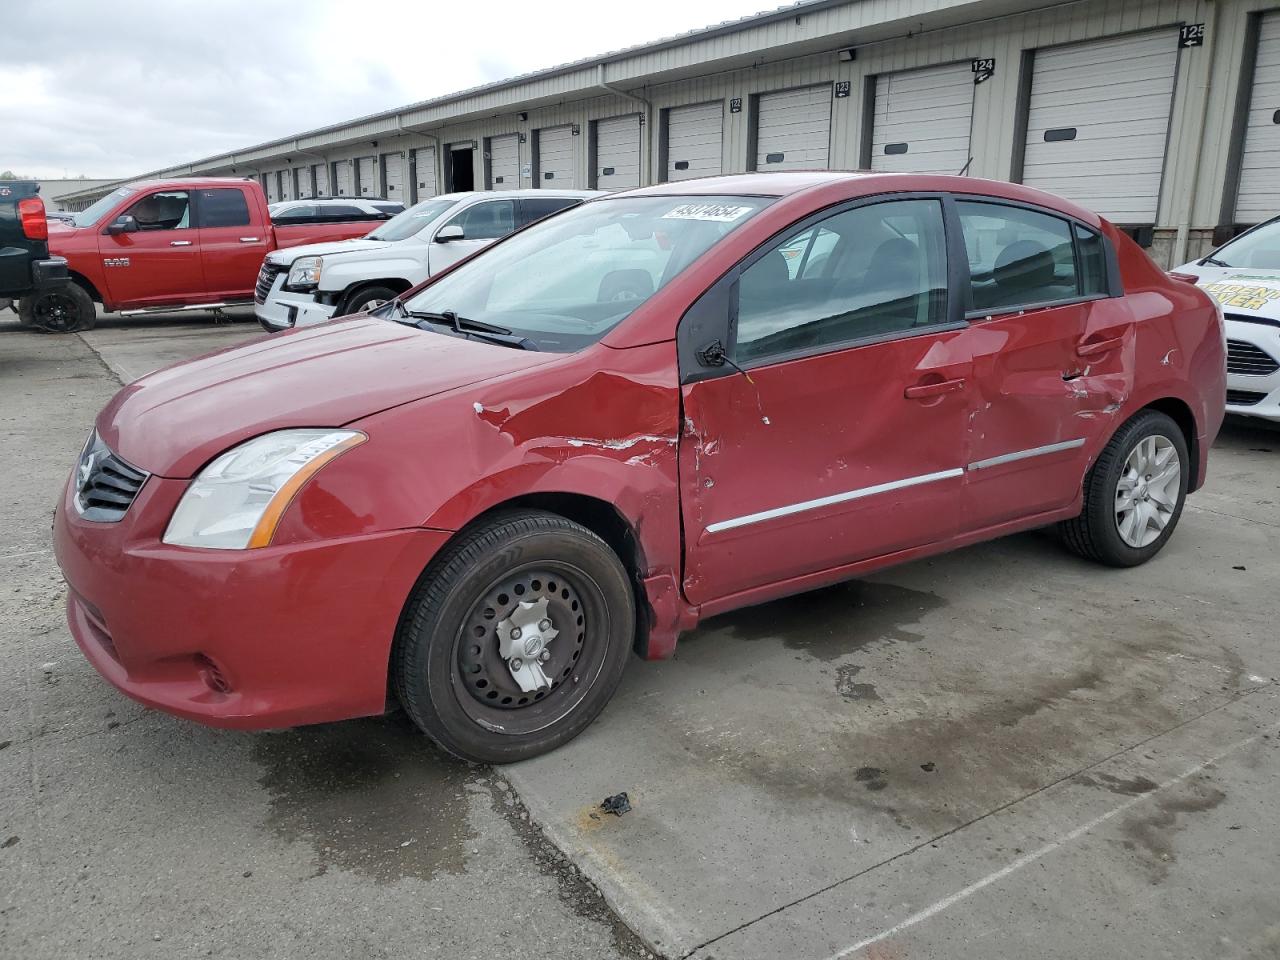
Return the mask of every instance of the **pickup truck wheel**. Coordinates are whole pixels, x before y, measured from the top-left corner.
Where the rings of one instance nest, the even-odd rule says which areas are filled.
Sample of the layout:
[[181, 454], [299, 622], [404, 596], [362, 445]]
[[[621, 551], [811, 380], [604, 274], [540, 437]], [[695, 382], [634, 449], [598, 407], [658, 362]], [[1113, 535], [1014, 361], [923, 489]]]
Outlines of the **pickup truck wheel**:
[[573, 739], [599, 715], [616, 690], [632, 648], [635, 625], [634, 597], [625, 569], [613, 550], [591, 531], [558, 515], [536, 511], [502, 512], [462, 534], [432, 562], [406, 607], [392, 657], [393, 681], [399, 701], [418, 726], [450, 753], [473, 762], [508, 763], [540, 755]]
[[94, 303], [85, 290], [76, 283], [67, 283], [41, 291], [22, 299], [19, 304], [19, 317], [22, 325], [53, 333], [67, 333], [92, 329], [96, 318]]
[[374, 309], [397, 296], [397, 292], [388, 287], [382, 286], [375, 286], [362, 289], [348, 298], [341, 315], [348, 315]]

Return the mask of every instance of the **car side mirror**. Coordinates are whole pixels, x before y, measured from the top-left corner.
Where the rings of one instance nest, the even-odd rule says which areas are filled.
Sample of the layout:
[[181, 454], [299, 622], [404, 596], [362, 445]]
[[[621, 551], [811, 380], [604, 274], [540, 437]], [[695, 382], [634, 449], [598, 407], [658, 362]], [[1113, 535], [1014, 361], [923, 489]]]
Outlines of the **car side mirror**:
[[442, 243], [465, 239], [465, 234], [463, 228], [459, 225], [447, 225], [439, 230], [435, 236], [435, 242]]
[[112, 235], [116, 234], [137, 232], [139, 228], [136, 219], [132, 215], [122, 214], [115, 219], [107, 228], [107, 233]]

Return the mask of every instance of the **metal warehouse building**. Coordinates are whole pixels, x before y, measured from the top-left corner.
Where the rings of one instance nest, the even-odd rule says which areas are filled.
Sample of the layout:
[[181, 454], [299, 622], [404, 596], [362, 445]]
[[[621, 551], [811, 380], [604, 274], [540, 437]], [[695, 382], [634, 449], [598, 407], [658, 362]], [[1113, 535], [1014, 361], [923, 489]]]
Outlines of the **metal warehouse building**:
[[[1280, 8], [1275, 0], [808, 0], [792, 6], [155, 172], [146, 176], [229, 175], [258, 177], [272, 199], [377, 194], [409, 203], [446, 190], [575, 187], [616, 189], [719, 173], [815, 168], [957, 173], [1022, 182], [1073, 198], [1126, 227], [1166, 266], [1206, 252], [1215, 242], [1280, 211]], [[82, 206], [105, 192], [99, 188], [75, 196]]]

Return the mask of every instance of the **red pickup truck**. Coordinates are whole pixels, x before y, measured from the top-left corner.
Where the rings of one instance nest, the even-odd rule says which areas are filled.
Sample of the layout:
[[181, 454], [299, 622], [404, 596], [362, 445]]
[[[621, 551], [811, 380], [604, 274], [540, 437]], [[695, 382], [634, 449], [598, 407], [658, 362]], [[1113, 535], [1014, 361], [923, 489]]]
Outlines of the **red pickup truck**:
[[[58, 324], [39, 324], [60, 333], [91, 327], [95, 317], [94, 300], [109, 310], [128, 313], [162, 309], [213, 309], [240, 303], [251, 304], [257, 275], [266, 254], [279, 248], [363, 236], [376, 225], [366, 220], [285, 225], [273, 224], [261, 186], [254, 180], [227, 178], [184, 178], [141, 182], [120, 187], [75, 216], [74, 226], [49, 222], [49, 252], [67, 259], [71, 286], [68, 290], [74, 309], [61, 309]], [[45, 316], [34, 305], [24, 303], [26, 316]]]

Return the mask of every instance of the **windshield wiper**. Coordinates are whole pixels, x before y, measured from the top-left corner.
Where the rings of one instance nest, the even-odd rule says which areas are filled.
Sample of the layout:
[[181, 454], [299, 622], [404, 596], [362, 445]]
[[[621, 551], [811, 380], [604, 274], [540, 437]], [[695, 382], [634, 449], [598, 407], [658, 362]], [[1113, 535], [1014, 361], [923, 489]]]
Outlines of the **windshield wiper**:
[[1231, 265], [1212, 256], [1208, 256], [1202, 259], [1201, 263], [1227, 268], [1231, 268]]
[[431, 324], [448, 324], [457, 335], [472, 336], [486, 341], [528, 350], [538, 350], [537, 345], [527, 337], [514, 334], [509, 329], [459, 316], [455, 311], [447, 310], [439, 312], [425, 311], [410, 311], [397, 301], [397, 305], [405, 317]]

